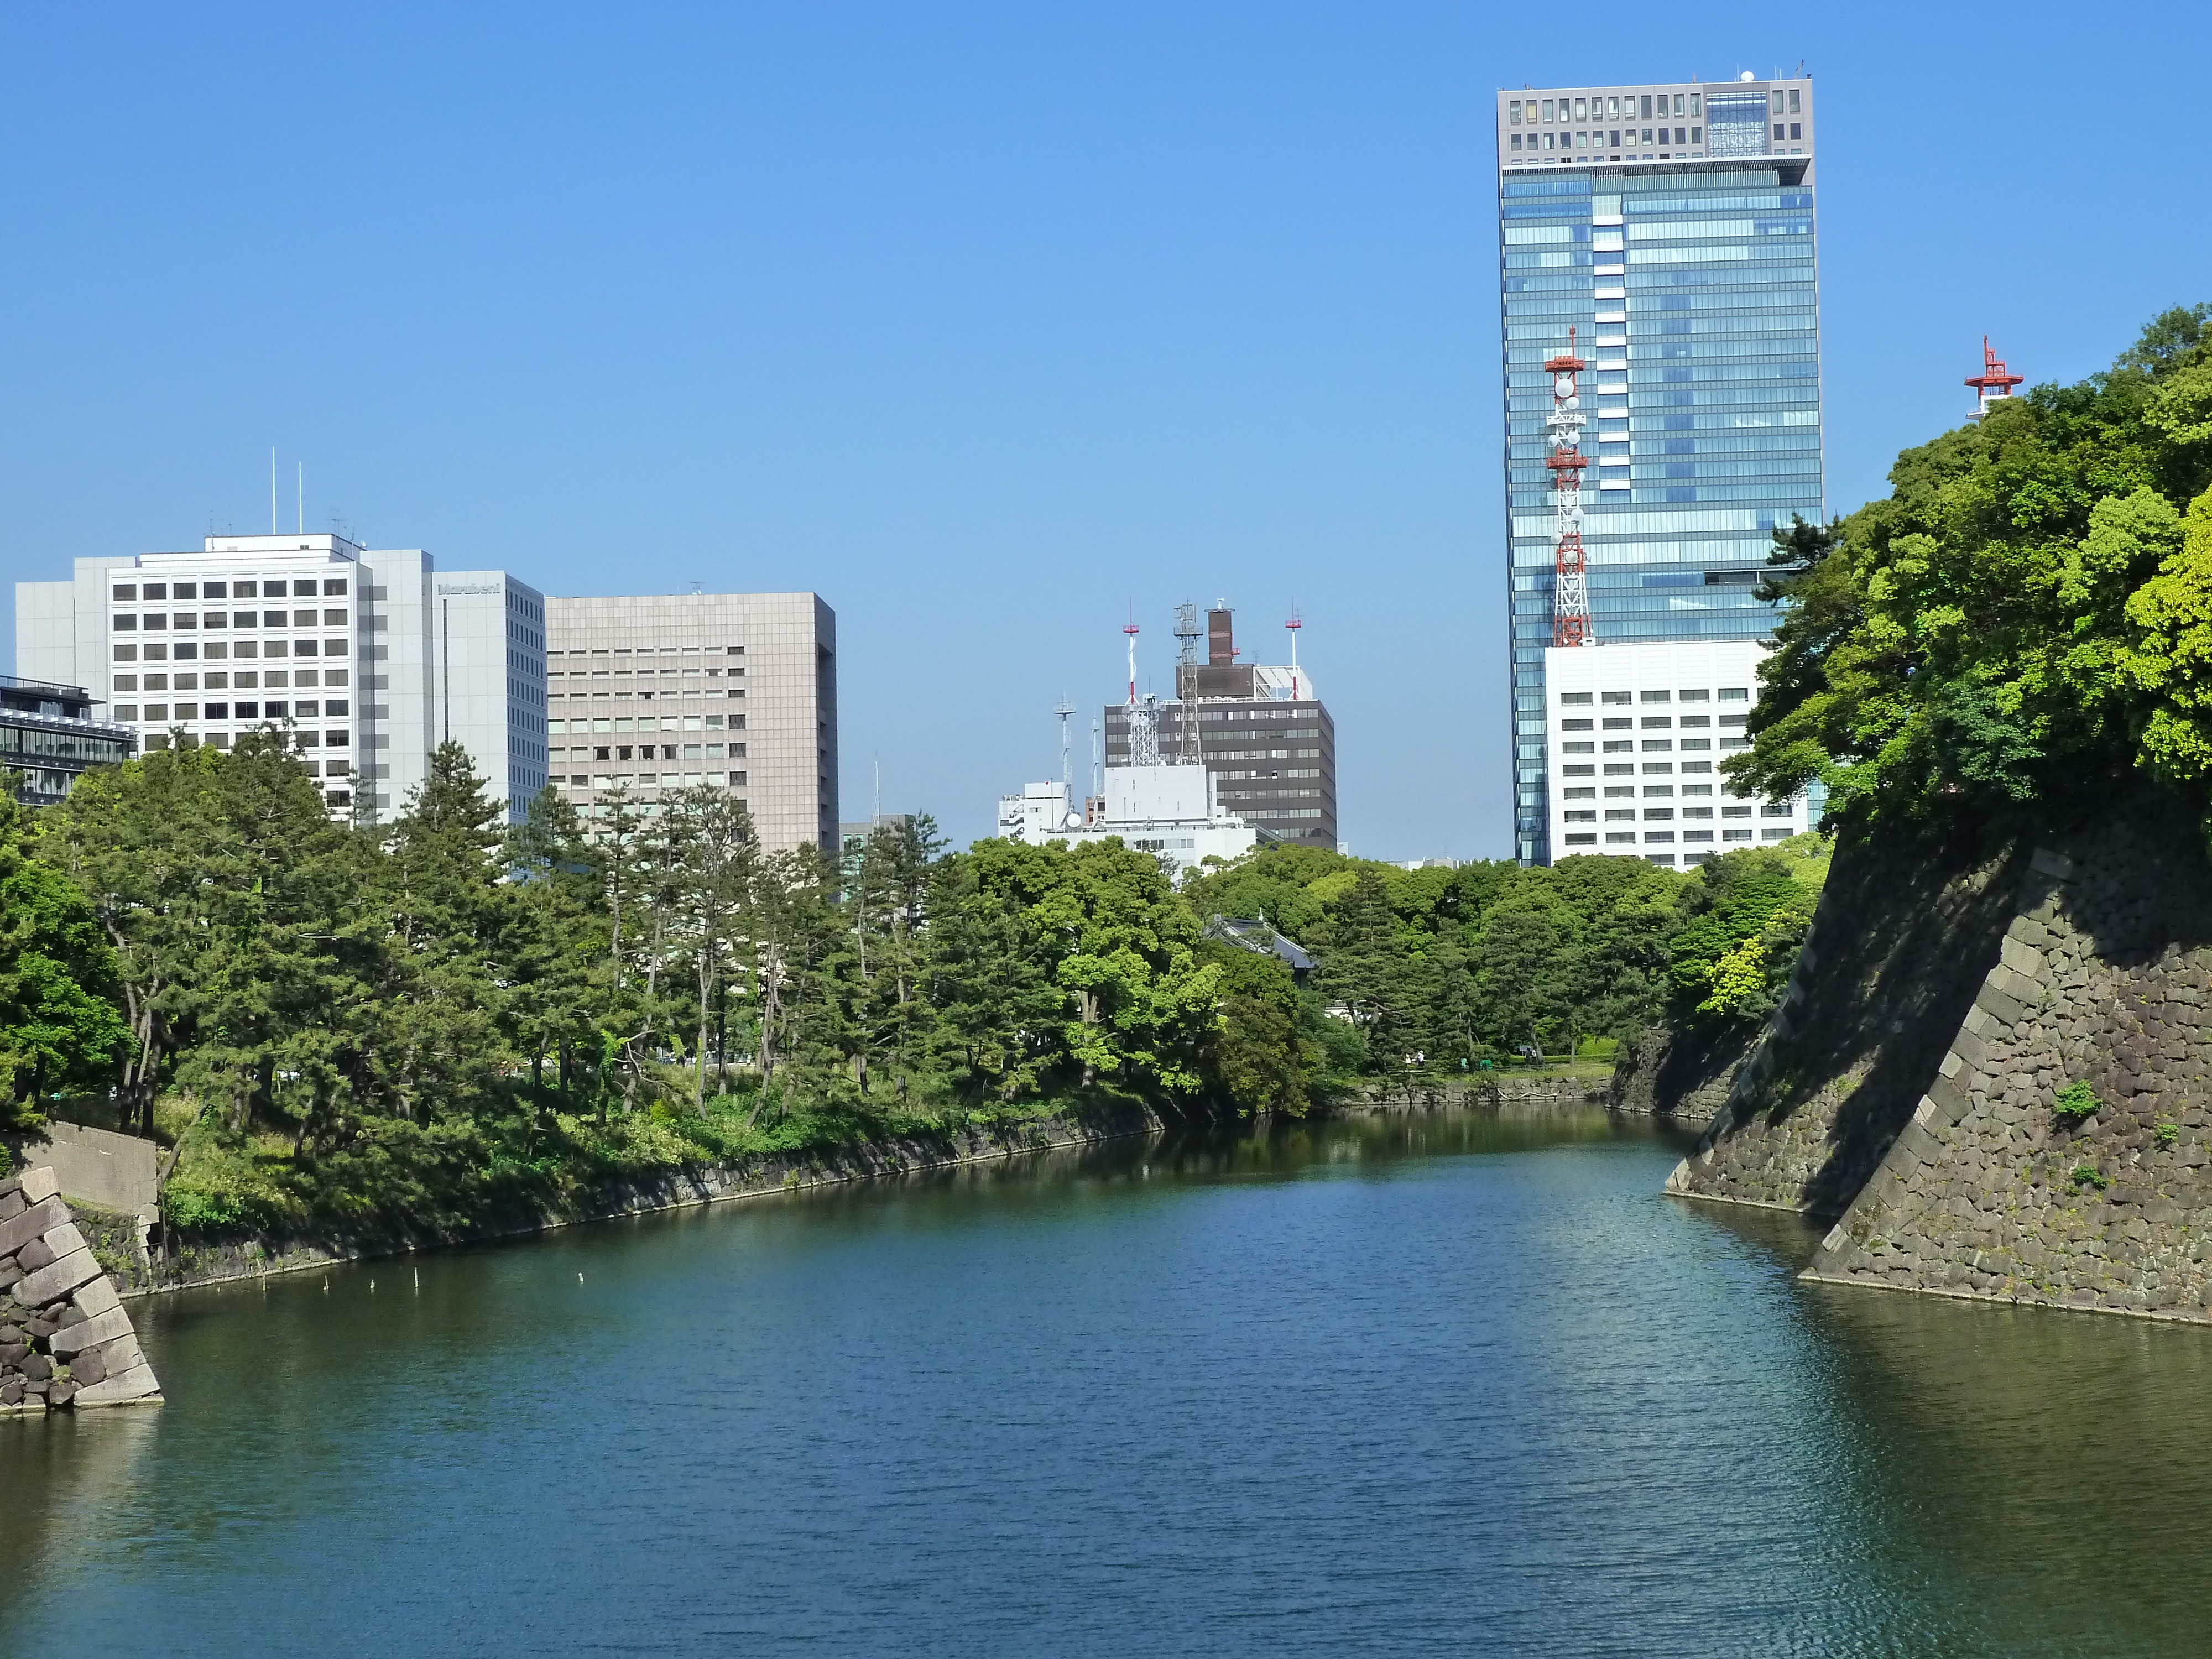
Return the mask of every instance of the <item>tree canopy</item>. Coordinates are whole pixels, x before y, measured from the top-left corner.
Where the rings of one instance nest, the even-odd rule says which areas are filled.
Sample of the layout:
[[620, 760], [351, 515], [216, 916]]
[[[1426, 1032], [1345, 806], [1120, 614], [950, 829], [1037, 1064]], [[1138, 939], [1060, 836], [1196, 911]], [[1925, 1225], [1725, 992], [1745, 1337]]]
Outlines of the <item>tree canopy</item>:
[[2161, 314], [2111, 369], [2072, 386], [2046, 385], [1991, 406], [1986, 417], [1903, 453], [1890, 475], [1893, 493], [1831, 526], [1780, 533], [1771, 587], [1787, 604], [1749, 726], [1753, 745], [1724, 766], [1739, 788], [1781, 796], [1821, 780], [1846, 824], [2078, 812], [2106, 797], [2116, 781], [2141, 775], [2212, 812], [2212, 345], [2201, 306]]

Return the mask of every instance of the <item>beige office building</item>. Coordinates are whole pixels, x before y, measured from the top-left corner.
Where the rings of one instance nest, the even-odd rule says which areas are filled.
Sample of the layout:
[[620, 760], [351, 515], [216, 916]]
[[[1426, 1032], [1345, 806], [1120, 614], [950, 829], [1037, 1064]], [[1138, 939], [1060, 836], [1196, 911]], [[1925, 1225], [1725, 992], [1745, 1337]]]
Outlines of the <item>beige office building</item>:
[[708, 782], [746, 801], [764, 846], [780, 849], [811, 842], [835, 856], [839, 815], [835, 612], [814, 593], [550, 597], [546, 601], [549, 772], [586, 819], [604, 813], [607, 794], [620, 788], [643, 804]]

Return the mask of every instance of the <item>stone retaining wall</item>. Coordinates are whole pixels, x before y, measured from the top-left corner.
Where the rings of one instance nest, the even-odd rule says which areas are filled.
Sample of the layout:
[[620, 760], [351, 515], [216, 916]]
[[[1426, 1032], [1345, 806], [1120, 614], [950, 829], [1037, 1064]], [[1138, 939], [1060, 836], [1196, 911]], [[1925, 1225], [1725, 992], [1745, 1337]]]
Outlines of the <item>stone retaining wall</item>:
[[53, 1169], [43, 1166], [0, 1182], [0, 1415], [64, 1408], [159, 1402], [159, 1385], [137, 1341], [128, 1312], [63, 1200]]
[[[1954, 928], [1923, 943], [1974, 975], [1971, 994], [1953, 1012], [1937, 997], [1890, 1034], [1895, 1052], [1917, 1055], [1938, 1035], [1924, 1062], [1892, 1066], [1877, 1112], [1856, 1105], [1871, 1077], [1830, 1073], [1797, 1077], [1776, 1110], [1747, 1077], [1722, 1121], [1668, 1182], [1669, 1191], [1838, 1214], [1805, 1276], [1834, 1282], [2199, 1321], [2212, 1320], [2212, 875], [2196, 823], [2168, 801], [2123, 801], [2100, 823], [2033, 852], [1984, 860], [1985, 891], [2005, 896], [2003, 927], [1990, 933], [1985, 905], [1959, 908]], [[1790, 1018], [1778, 1018], [1761, 1047], [1769, 1080], [1806, 1059]], [[2081, 1118], [2057, 1110], [2060, 1092], [2074, 1083], [2093, 1090], [2096, 1109]], [[1855, 954], [1824, 909], [1814, 937], [1845, 959]], [[1859, 1154], [1825, 1186], [1817, 1176], [1838, 1170], [1852, 1123]], [[1817, 1002], [1825, 976], [1808, 963], [1804, 1000]], [[1896, 1086], [1910, 1078], [1913, 1109], [1897, 1115]], [[1869, 1146], [1880, 1154], [1856, 1181], [1849, 1178]], [[1881, 939], [1860, 939], [1856, 955], [1880, 954]], [[1831, 1209], [1811, 1200], [1838, 1191], [1847, 1201]]]
[[[2212, 1312], [2212, 883], [2192, 842], [2174, 852], [2122, 825], [2077, 848], [2081, 860], [2049, 849], [2036, 853], [2001, 951], [1916, 1111], [1875, 1175], [1822, 1244], [1808, 1277], [2199, 1320]], [[2068, 1083], [2087, 1083], [2100, 1103], [2086, 1119], [2059, 1116], [2053, 1106]]]
[[1696, 1152], [1674, 1170], [1667, 1188], [1675, 1194], [1838, 1216], [1855, 1200], [1909, 1120], [1998, 950], [2014, 911], [2021, 855], [2011, 846], [1923, 845], [1899, 838], [1849, 846], [1839, 852], [1780, 1006], [1734, 1074], [1725, 1103], [1706, 1129]]

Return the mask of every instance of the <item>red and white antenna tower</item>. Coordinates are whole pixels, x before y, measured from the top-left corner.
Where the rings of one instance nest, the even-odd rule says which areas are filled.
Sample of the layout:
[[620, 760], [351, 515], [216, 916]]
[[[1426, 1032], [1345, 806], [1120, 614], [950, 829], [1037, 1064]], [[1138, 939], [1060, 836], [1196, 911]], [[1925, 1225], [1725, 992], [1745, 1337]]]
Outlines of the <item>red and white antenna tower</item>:
[[1588, 598], [1585, 556], [1581, 537], [1583, 469], [1589, 464], [1578, 447], [1585, 416], [1580, 407], [1577, 376], [1588, 365], [1575, 354], [1576, 329], [1571, 325], [1566, 352], [1547, 360], [1544, 368], [1551, 376], [1554, 405], [1547, 422], [1552, 452], [1546, 463], [1555, 477], [1555, 544], [1554, 645], [1579, 647], [1595, 643]]
[[1977, 420], [1985, 418], [1992, 402], [2010, 398], [2013, 388], [2024, 382], [2024, 376], [2009, 373], [2006, 363], [1996, 356], [1986, 335], [1983, 374], [1966, 378], [1963, 384], [1978, 390], [1978, 400], [1975, 416]]
[[1128, 706], [1133, 708], [1136, 706], [1137, 699], [1135, 677], [1134, 648], [1136, 638], [1140, 630], [1133, 617], [1122, 630], [1127, 638], [1128, 665], [1128, 683], [1127, 699]]
[[1297, 653], [1298, 633], [1304, 624], [1294, 603], [1291, 617], [1284, 623], [1290, 635], [1291, 689], [1291, 699], [1294, 702], [1299, 699], [1298, 675]]

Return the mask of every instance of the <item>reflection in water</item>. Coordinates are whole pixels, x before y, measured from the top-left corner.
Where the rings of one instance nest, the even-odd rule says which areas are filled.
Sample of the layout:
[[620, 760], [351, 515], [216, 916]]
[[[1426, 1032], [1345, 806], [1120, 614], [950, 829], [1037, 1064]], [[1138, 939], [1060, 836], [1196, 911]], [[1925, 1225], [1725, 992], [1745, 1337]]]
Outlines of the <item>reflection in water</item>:
[[2212, 1331], [1799, 1284], [1818, 1231], [1794, 1217], [1662, 1199], [1675, 1140], [1597, 1112], [1539, 1120], [1443, 1113], [1141, 1139], [562, 1232], [538, 1241], [142, 1303], [139, 1326], [172, 1401], [157, 1411], [0, 1425], [0, 1654], [102, 1645], [173, 1654], [362, 1653], [1313, 1654], [2030, 1655], [2196, 1653], [2212, 1543]]

